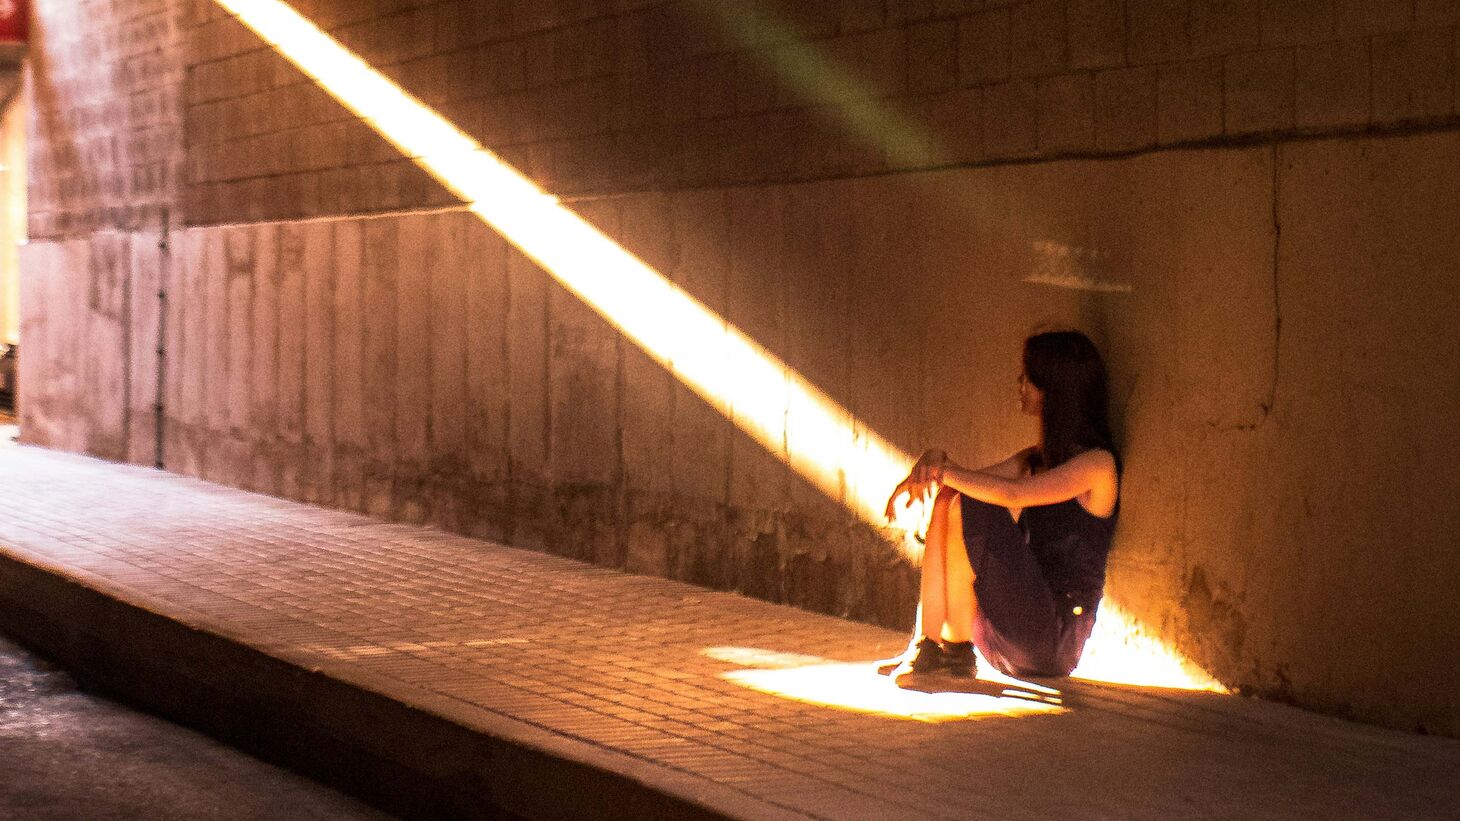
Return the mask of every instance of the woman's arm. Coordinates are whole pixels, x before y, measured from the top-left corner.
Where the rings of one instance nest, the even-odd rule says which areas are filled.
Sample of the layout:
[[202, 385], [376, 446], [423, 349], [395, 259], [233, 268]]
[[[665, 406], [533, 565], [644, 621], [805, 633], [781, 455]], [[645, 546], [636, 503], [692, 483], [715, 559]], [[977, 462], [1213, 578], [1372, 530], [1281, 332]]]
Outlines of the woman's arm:
[[[1005, 460], [976, 469], [976, 472], [1009, 479], [1019, 479], [1028, 473], [1029, 456], [1038, 449], [1031, 446], [1013, 454]], [[942, 463], [944, 468], [953, 465], [950, 461], [946, 460]]]
[[[895, 516], [895, 501], [905, 492], [908, 496], [907, 505], [926, 494], [932, 486], [942, 481], [944, 474], [949, 467], [957, 467], [948, 458], [946, 452], [940, 449], [931, 449], [923, 452], [907, 476], [893, 491], [887, 502], [886, 517], [890, 522]], [[1033, 448], [1026, 448], [999, 462], [977, 469], [957, 468], [970, 473], [1011, 480], [1017, 480], [1027, 472], [1028, 457]]]
[[1051, 470], [1019, 478], [1008, 478], [980, 470], [973, 470], [945, 461], [940, 476], [935, 473], [934, 480], [981, 501], [1003, 507], [1016, 508], [1053, 504], [1077, 497], [1096, 487], [1113, 481], [1115, 474], [1114, 457], [1106, 450], [1090, 450], [1080, 454]]

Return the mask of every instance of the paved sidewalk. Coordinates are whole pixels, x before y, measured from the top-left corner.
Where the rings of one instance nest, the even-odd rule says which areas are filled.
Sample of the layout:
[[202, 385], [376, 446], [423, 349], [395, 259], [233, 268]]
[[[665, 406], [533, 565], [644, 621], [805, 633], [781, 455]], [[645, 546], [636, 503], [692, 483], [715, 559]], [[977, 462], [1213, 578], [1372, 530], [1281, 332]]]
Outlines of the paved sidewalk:
[[523, 745], [626, 777], [713, 813], [745, 817], [900, 818], [1460, 818], [1460, 742], [1385, 731], [1232, 696], [1070, 683], [981, 680], [971, 693], [900, 692], [865, 663], [901, 648], [905, 638], [889, 631], [659, 579], [636, 576], [438, 532], [267, 498], [154, 471], [12, 445], [0, 449], [0, 560], [45, 568], [129, 603], [485, 734], [508, 735]]

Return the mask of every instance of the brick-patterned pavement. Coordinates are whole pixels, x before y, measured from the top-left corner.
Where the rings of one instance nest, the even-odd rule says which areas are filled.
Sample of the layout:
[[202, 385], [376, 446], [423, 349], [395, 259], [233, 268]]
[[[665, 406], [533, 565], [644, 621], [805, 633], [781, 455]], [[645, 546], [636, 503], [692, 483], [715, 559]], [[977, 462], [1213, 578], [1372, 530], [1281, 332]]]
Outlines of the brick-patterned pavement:
[[434, 531], [283, 501], [154, 471], [14, 445], [0, 445], [0, 552], [49, 567], [302, 666], [340, 676], [407, 702], [422, 693], [512, 720], [635, 766], [682, 776], [665, 784], [709, 783], [744, 800], [718, 806], [744, 815], [843, 818], [1381, 818], [1460, 817], [1460, 742], [1389, 732], [1236, 697], [1062, 683], [1059, 706], [1041, 686], [983, 680], [968, 693], [912, 693], [897, 690], [865, 662], [901, 648], [904, 637], [889, 631], [656, 578], [637, 576]]

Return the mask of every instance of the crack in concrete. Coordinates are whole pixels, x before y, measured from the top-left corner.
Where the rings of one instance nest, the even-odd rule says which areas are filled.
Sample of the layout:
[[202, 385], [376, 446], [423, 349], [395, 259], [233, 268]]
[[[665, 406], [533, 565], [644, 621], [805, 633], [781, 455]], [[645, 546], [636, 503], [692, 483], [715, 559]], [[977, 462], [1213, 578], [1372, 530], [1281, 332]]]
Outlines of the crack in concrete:
[[1281, 145], [1274, 142], [1271, 149], [1272, 159], [1272, 175], [1271, 220], [1273, 229], [1272, 282], [1273, 316], [1274, 322], [1273, 335], [1272, 376], [1264, 399], [1260, 404], [1260, 409], [1254, 421], [1223, 426], [1218, 420], [1208, 420], [1207, 427], [1220, 433], [1231, 432], [1254, 432], [1264, 425], [1274, 409], [1281, 371], [1280, 353], [1282, 329], [1281, 295], [1280, 280], [1281, 227], [1280, 206], [1280, 179]]
[[1266, 421], [1275, 406], [1276, 393], [1280, 377], [1280, 354], [1282, 323], [1280, 278], [1281, 229], [1280, 201], [1281, 147], [1280, 143], [1274, 143], [1272, 150], [1273, 173], [1272, 192], [1273, 258], [1272, 266], [1273, 276], [1273, 301], [1274, 323], [1273, 362], [1272, 378], [1259, 423]]

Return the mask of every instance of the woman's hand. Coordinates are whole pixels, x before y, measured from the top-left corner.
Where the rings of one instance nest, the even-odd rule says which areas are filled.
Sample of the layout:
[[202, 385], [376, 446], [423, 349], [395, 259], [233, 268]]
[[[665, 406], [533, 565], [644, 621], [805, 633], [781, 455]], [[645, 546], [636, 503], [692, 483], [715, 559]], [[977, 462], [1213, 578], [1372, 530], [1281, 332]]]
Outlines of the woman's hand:
[[928, 449], [922, 454], [910, 473], [910, 478], [914, 478], [924, 485], [930, 485], [940, 481], [948, 461], [947, 453], [941, 449]]
[[907, 478], [898, 484], [888, 499], [885, 514], [888, 521], [892, 521], [896, 515], [896, 500], [905, 493], [909, 496], [904, 506], [910, 506], [912, 501], [926, 495], [933, 486], [941, 481], [948, 460], [946, 452], [940, 449], [929, 449], [922, 454], [912, 468]]

